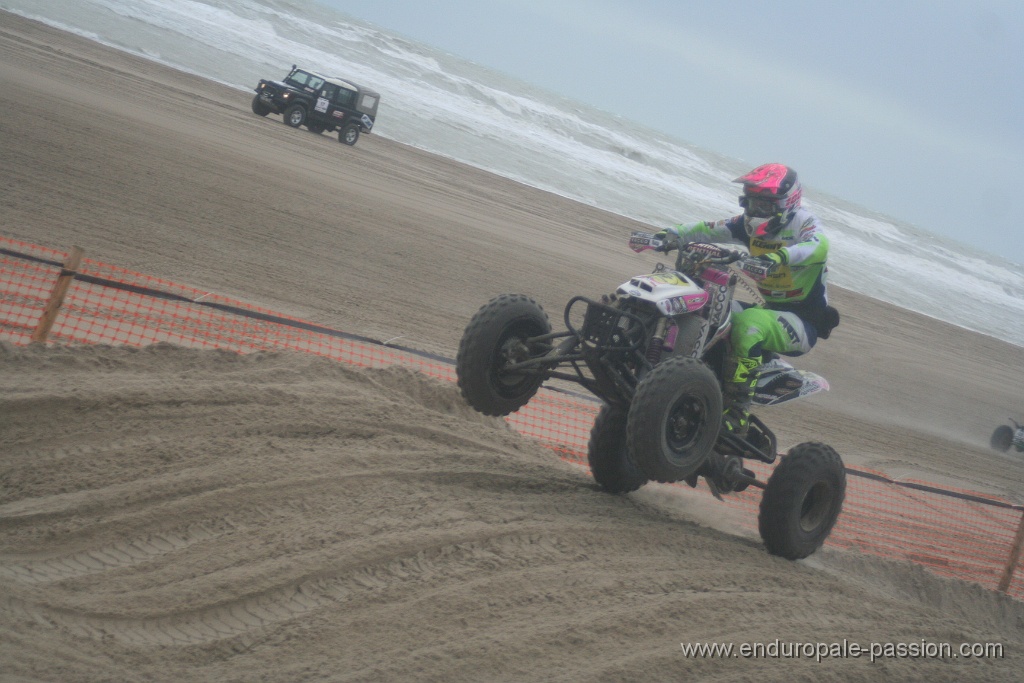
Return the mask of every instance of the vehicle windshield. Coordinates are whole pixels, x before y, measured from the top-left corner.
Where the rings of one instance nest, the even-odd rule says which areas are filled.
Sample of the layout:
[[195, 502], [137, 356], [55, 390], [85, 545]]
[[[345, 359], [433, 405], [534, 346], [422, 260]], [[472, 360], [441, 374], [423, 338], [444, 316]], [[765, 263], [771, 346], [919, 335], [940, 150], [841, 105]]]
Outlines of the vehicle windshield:
[[304, 71], [297, 69], [290, 73], [286, 80], [287, 83], [302, 88], [306, 88], [314, 90], [319, 90], [324, 84], [324, 79]]

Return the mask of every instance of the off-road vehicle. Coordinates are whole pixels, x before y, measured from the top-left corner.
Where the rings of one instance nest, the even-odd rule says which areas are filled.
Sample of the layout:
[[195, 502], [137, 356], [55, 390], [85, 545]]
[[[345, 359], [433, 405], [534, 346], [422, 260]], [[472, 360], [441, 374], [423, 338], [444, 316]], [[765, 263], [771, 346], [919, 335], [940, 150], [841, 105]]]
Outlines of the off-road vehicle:
[[[792, 560], [807, 557], [822, 545], [839, 516], [845, 496], [846, 474], [842, 459], [832, 447], [817, 441], [798, 444], [780, 456], [775, 435], [755, 414], [750, 416], [749, 430], [744, 436], [722, 428], [723, 404], [721, 385], [728, 373], [733, 313], [743, 306], [733, 298], [738, 276], [728, 269], [730, 263], [744, 263], [743, 273], [765, 276], [769, 272], [765, 263], [713, 244], [669, 243], [650, 233], [634, 232], [629, 243], [634, 252], [678, 250], [674, 268], [659, 264], [653, 273], [633, 277], [599, 301], [580, 296], [572, 297], [562, 313], [566, 331], [553, 332], [547, 313], [532, 297], [520, 294], [502, 294], [481, 307], [466, 327], [455, 362], [458, 381], [463, 397], [477, 412], [504, 417], [526, 405], [547, 380], [576, 383], [603, 401], [592, 428], [587, 460], [596, 483], [609, 494], [632, 492], [650, 481], [696, 484], [702, 476], [716, 498], [754, 486], [764, 489], [759, 511], [759, 530], [769, 552]], [[773, 357], [758, 368], [753, 403], [766, 406], [803, 398], [830, 388], [820, 375], [794, 368], [780, 357]], [[765, 484], [743, 465], [747, 460], [772, 464], [781, 459]]]
[[256, 115], [265, 116], [271, 113], [282, 114], [284, 123], [295, 128], [305, 125], [311, 132], [317, 133], [338, 131], [339, 142], [354, 146], [361, 133], [370, 133], [374, 123], [380, 98], [378, 93], [342, 78], [326, 76], [306, 70], [300, 69], [294, 65], [283, 81], [260, 80], [255, 89], [256, 94], [252, 101], [252, 110]]

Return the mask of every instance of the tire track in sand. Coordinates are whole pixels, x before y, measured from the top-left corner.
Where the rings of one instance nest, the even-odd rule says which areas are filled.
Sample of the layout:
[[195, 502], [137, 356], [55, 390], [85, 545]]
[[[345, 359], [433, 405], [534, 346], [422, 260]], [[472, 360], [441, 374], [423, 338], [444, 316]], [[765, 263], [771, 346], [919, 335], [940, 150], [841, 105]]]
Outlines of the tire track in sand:
[[[412, 583], [428, 583], [436, 576], [445, 582], [463, 581], [478, 573], [490, 574], [509, 568], [567, 562], [578, 553], [569, 539], [561, 539], [541, 529], [528, 529], [509, 534], [484, 534], [452, 543], [448, 532], [431, 543], [411, 540], [384, 562], [366, 563], [332, 575], [315, 576], [269, 589], [238, 600], [192, 612], [146, 618], [123, 618], [78, 613], [67, 609], [39, 605], [15, 598], [8, 598], [7, 606], [10, 611], [45, 627], [62, 629], [76, 636], [97, 640], [111, 638], [131, 646], [191, 646], [239, 637], [307, 614], [324, 607], [358, 603], [360, 598]], [[81, 571], [85, 564], [80, 557], [68, 569]], [[99, 566], [100, 560], [92, 558], [93, 566]], [[145, 552], [140, 548], [134, 552], [139, 555]]]
[[214, 539], [228, 532], [214, 531], [201, 524], [197, 524], [180, 533], [168, 532], [151, 534], [141, 539], [114, 543], [97, 549], [92, 549], [61, 557], [18, 562], [12, 564], [0, 563], [0, 579], [31, 584], [59, 581], [132, 566], [187, 548], [193, 544]]

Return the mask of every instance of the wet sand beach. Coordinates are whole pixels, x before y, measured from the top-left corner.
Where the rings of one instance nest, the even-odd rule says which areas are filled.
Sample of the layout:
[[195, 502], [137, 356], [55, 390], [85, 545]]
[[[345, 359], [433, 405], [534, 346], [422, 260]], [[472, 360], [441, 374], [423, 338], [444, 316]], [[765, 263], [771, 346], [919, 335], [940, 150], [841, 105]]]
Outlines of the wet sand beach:
[[[807, 560], [792, 562], [769, 556], [732, 511], [703, 492], [655, 484], [621, 498], [599, 493], [587, 472], [463, 403], [456, 387], [400, 367], [370, 371], [299, 353], [235, 353], [174, 347], [21, 347], [0, 343], [0, 681], [422, 681], [859, 680], [1019, 681], [1024, 650], [1024, 604], [973, 584], [938, 578], [918, 566], [827, 547]], [[573, 295], [599, 296], [658, 260], [627, 249], [628, 232], [644, 225], [370, 134], [353, 147], [251, 113], [248, 94], [0, 11], [0, 235], [64, 251], [76, 245], [90, 258], [350, 332], [452, 357], [469, 317], [494, 294], [519, 291], [535, 297], [555, 319]], [[793, 364], [828, 377], [831, 392], [761, 414], [784, 443], [828, 441], [850, 465], [1024, 502], [1024, 458], [992, 452], [987, 441], [996, 425], [1023, 416], [1024, 349], [834, 287], [830, 296], [844, 318], [832, 337]], [[686, 657], [680, 643], [773, 643], [1001, 643], [1003, 657], [714, 657]]]

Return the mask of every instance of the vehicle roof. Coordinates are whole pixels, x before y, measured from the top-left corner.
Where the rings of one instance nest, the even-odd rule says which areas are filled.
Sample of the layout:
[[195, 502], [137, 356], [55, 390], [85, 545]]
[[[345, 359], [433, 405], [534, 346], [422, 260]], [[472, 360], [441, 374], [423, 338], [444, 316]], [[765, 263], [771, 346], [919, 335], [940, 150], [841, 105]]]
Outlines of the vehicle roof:
[[297, 69], [305, 72], [323, 79], [332, 84], [350, 90], [367, 94], [379, 96], [379, 93], [365, 87], [359, 85], [349, 80], [334, 76], [328, 76], [306, 69]]
[[359, 85], [351, 81], [337, 77], [328, 77], [324, 80], [333, 84], [352, 90], [367, 94], [376, 95], [379, 94], [368, 88]]

